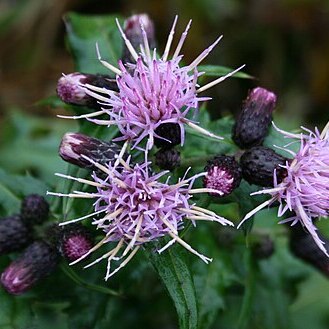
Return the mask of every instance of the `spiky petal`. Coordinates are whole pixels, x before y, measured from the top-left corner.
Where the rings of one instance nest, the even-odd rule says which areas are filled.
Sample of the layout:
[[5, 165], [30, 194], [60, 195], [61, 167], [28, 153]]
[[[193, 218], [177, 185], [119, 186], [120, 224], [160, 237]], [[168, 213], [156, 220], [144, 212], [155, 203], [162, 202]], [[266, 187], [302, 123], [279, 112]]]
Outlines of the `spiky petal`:
[[279, 183], [274, 173], [274, 187], [257, 192], [254, 194], [269, 194], [273, 197], [246, 215], [240, 225], [259, 210], [276, 201], [280, 203], [278, 212], [278, 216], [282, 216], [288, 211], [293, 212], [293, 216], [283, 220], [279, 223], [284, 223], [289, 222], [292, 226], [299, 222], [312, 236], [318, 247], [329, 257], [328, 252], [324, 246], [316, 231], [317, 229], [313, 222], [317, 218], [329, 215], [329, 135], [328, 130], [329, 126], [328, 124], [321, 134], [317, 129], [313, 132], [307, 129], [303, 128], [306, 133], [296, 134], [285, 132], [277, 128], [279, 132], [283, 133], [285, 137], [292, 138], [300, 140], [300, 148], [298, 152], [294, 153], [287, 148], [285, 148], [289, 153], [294, 154], [294, 158], [281, 167], [286, 170], [286, 177]]
[[[157, 128], [164, 124], [169, 123], [177, 124], [181, 132], [180, 144], [184, 145], [185, 123], [200, 133], [218, 139], [222, 138], [196, 125], [191, 120], [201, 101], [209, 100], [208, 96], [200, 98], [198, 94], [224, 80], [242, 68], [243, 66], [232, 72], [213, 81], [198, 89], [197, 79], [202, 73], [198, 72], [197, 67], [209, 54], [222, 38], [220, 37], [209, 47], [205, 50], [188, 66], [181, 66], [182, 56], [180, 52], [190, 27], [191, 20], [188, 24], [180, 39], [171, 59], [168, 58], [173, 38], [177, 16], [172, 27], [162, 58], [158, 58], [155, 49], [150, 49], [147, 33], [142, 20], [140, 26], [143, 42], [140, 55], [117, 21], [118, 27], [126, 46], [135, 62], [126, 64], [119, 60], [118, 68], [102, 60], [98, 49], [98, 56], [102, 64], [116, 74], [116, 79], [119, 91], [113, 92], [91, 86], [86, 86], [89, 95], [94, 97], [103, 105], [102, 110], [93, 114], [88, 114], [79, 118], [85, 117], [97, 124], [110, 125], [114, 124], [118, 126], [122, 135], [116, 139], [134, 141], [134, 147], [141, 143], [143, 139], [147, 137], [146, 149], [151, 149], [154, 143], [154, 138], [164, 138], [156, 134]], [[109, 120], [90, 119], [91, 116], [95, 116], [107, 113]]]
[[[184, 220], [188, 219], [194, 223], [199, 220], [216, 221], [223, 225], [233, 225], [230, 221], [217, 215], [213, 212], [196, 206], [189, 201], [194, 193], [217, 192], [210, 189], [193, 189], [192, 186], [196, 178], [205, 176], [205, 172], [188, 178], [184, 178], [174, 185], [169, 185], [168, 180], [164, 183], [158, 180], [168, 172], [164, 172], [156, 174], [151, 174], [148, 162], [131, 166], [128, 158], [127, 162], [118, 156], [118, 165], [110, 163], [106, 166], [101, 165], [90, 160], [93, 164], [105, 173], [107, 178], [101, 177], [94, 173], [89, 183], [98, 190], [93, 193], [80, 192], [76, 191], [66, 196], [72, 197], [95, 199], [94, 206], [94, 213], [63, 223], [63, 225], [82, 220], [89, 217], [93, 217], [92, 224], [105, 233], [105, 237], [94, 247], [90, 251], [73, 263], [83, 259], [104, 244], [114, 242], [118, 245], [89, 265], [94, 264], [105, 258], [109, 261], [105, 279], [107, 279], [128, 263], [142, 244], [156, 240], [164, 236], [171, 236], [171, 241], [158, 251], [160, 253], [176, 242], [182, 245], [188, 250], [201, 258], [207, 264], [211, 259], [199, 253], [179, 237], [178, 233], [184, 226]], [[111, 263], [114, 259], [122, 262], [114, 271], [111, 271]], [[47, 192], [50, 194], [60, 196], [65, 196], [64, 194]], [[77, 179], [67, 175], [67, 179]], [[120, 252], [124, 245], [124, 251]]]

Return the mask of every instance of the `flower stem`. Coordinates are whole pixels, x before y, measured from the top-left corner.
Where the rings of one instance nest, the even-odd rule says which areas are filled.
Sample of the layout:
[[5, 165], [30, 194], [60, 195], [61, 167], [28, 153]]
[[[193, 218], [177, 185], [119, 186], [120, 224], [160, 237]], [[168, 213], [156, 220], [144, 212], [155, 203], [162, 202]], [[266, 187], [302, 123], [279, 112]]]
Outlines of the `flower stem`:
[[70, 278], [77, 284], [85, 288], [106, 294], [114, 296], [121, 296], [121, 293], [111, 289], [97, 285], [89, 283], [84, 280], [79, 276], [75, 273], [75, 272], [71, 267], [64, 263], [60, 265], [61, 270]]
[[243, 329], [247, 327], [250, 318], [250, 314], [252, 306], [255, 288], [255, 265], [253, 257], [250, 248], [248, 248], [247, 251], [246, 258], [245, 256], [245, 261], [248, 273], [246, 280], [245, 287], [245, 291], [241, 308], [238, 320], [237, 328], [239, 329]]

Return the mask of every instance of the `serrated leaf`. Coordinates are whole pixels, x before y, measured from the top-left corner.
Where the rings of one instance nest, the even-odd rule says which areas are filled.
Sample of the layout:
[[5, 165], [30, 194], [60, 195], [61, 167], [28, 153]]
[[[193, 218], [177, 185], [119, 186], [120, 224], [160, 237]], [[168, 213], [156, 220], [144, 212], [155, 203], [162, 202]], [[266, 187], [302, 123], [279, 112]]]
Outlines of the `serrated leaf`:
[[146, 251], [147, 256], [161, 278], [163, 283], [168, 291], [175, 305], [179, 321], [180, 329], [193, 329], [198, 327], [198, 316], [196, 296], [195, 289], [189, 267], [186, 263], [184, 255], [179, 249], [179, 247], [174, 246], [164, 252], [160, 255], [155, 252], [149, 247]]
[[113, 16], [109, 15], [105, 16], [93, 16], [74, 13], [68, 13], [64, 18], [66, 24], [66, 28], [68, 36], [68, 42], [78, 71], [86, 73], [95, 73], [111, 74], [111, 72], [100, 63], [97, 57], [96, 50], [96, 43], [97, 43], [103, 60], [107, 61], [115, 66], [119, 58], [120, 58], [123, 46], [121, 37], [117, 26], [115, 20], [119, 16]]

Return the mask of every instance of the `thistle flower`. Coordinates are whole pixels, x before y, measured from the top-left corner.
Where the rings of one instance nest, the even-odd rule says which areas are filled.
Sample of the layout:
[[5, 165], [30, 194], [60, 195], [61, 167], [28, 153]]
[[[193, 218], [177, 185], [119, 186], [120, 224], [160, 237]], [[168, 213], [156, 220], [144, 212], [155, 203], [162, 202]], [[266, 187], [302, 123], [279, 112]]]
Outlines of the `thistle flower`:
[[22, 219], [27, 225], [34, 224], [40, 224], [47, 220], [49, 215], [49, 205], [47, 201], [40, 195], [36, 194], [32, 194], [27, 196], [23, 199], [21, 206], [21, 215]]
[[[151, 242], [164, 236], [168, 236], [172, 239], [157, 252], [161, 253], [176, 242], [180, 244], [192, 253], [198, 256], [207, 264], [211, 259], [199, 253], [180, 237], [178, 233], [184, 226], [184, 220], [191, 220], [194, 225], [199, 220], [216, 221], [223, 225], [234, 225], [229, 221], [206, 209], [201, 208], [190, 202], [193, 194], [207, 192], [218, 192], [207, 188], [193, 189], [192, 185], [197, 178], [206, 175], [201, 173], [189, 178], [185, 177], [173, 185], [169, 185], [168, 180], [164, 183], [158, 180], [168, 172], [164, 171], [156, 174], [151, 174], [148, 162], [141, 164], [130, 165], [130, 158], [123, 160], [122, 155], [125, 150], [123, 149], [114, 164], [110, 163], [104, 166], [90, 159], [88, 160], [106, 174], [105, 180], [93, 172], [91, 181], [64, 175], [59, 175], [65, 178], [82, 182], [96, 188], [96, 192], [90, 193], [75, 191], [69, 194], [47, 192], [52, 195], [78, 198], [95, 199], [94, 206], [94, 212], [88, 215], [62, 223], [64, 225], [80, 221], [86, 218], [93, 217], [92, 224], [105, 233], [105, 237], [84, 255], [72, 263], [73, 264], [85, 258], [102, 245], [112, 242], [117, 242], [116, 246], [102, 256], [85, 267], [88, 267], [106, 258], [108, 263], [105, 281], [113, 275], [128, 263], [144, 243]], [[122, 261], [115, 270], [111, 271], [111, 261]], [[123, 253], [119, 251], [124, 247]]]
[[64, 102], [70, 104], [81, 106], [88, 106], [94, 108], [99, 108], [99, 105], [96, 100], [87, 93], [83, 87], [84, 84], [88, 84], [92, 85], [96, 87], [108, 89], [113, 90], [113, 89], [117, 90], [116, 82], [108, 76], [104, 75], [83, 74], [83, 73], [76, 72], [64, 75], [58, 80], [57, 89], [57, 93], [60, 99]]
[[172, 170], [179, 166], [181, 161], [180, 152], [174, 149], [160, 149], [155, 155], [155, 162], [158, 167], [162, 169], [168, 170]]
[[217, 196], [226, 196], [230, 194], [234, 189], [238, 187], [241, 181], [241, 169], [235, 159], [231, 156], [220, 155], [215, 157], [211, 160], [209, 160], [205, 168], [207, 175], [203, 179], [203, 183], [204, 187], [213, 189], [218, 191], [221, 193], [210, 193], [210, 195]]
[[21, 215], [11, 215], [13, 216], [8, 216], [0, 219], [0, 255], [5, 254], [22, 249], [24, 247], [32, 240], [32, 236], [31, 232], [29, 228], [22, 219]]
[[59, 149], [59, 155], [63, 160], [80, 167], [94, 170], [98, 170], [90, 162], [85, 159], [85, 156], [101, 164], [105, 164], [115, 159], [115, 154], [119, 152], [119, 146], [112, 142], [107, 142], [79, 133], [66, 133], [63, 137]]
[[300, 149], [296, 154], [286, 147], [282, 148], [294, 156], [291, 161], [287, 161], [285, 165], [280, 166], [286, 170], [286, 177], [279, 183], [275, 173], [273, 174], [274, 184], [273, 188], [262, 190], [252, 194], [270, 194], [271, 198], [247, 214], [239, 225], [252, 216], [258, 211], [276, 201], [280, 203], [278, 214], [279, 217], [289, 211], [293, 212], [293, 216], [279, 222], [284, 223], [290, 222], [292, 226], [299, 222], [311, 235], [319, 248], [329, 257], [328, 252], [324, 246], [324, 242], [319, 237], [316, 231], [317, 229], [313, 223], [316, 218], [329, 215], [329, 122], [321, 133], [317, 129], [313, 132], [305, 128], [301, 128], [307, 133], [295, 134], [289, 133], [276, 128], [280, 132], [287, 138], [292, 138], [300, 141]]
[[273, 177], [275, 171], [277, 183], [281, 183], [287, 172], [284, 166], [289, 159], [288, 159], [277, 153], [272, 149], [267, 147], [261, 146], [256, 146], [244, 152], [240, 159], [240, 164], [242, 171], [242, 175], [245, 180], [249, 183], [258, 185], [264, 187], [273, 187]]
[[240, 148], [248, 148], [262, 144], [268, 132], [272, 119], [272, 113], [276, 104], [276, 95], [273, 93], [261, 87], [257, 87], [250, 91], [247, 98], [244, 102], [240, 113], [232, 130], [232, 139]]
[[[199, 97], [200, 93], [219, 83], [240, 70], [242, 66], [232, 72], [198, 88], [197, 79], [202, 73], [197, 71], [197, 67], [207, 56], [220, 41], [221, 36], [209, 47], [200, 54], [193, 62], [186, 66], [180, 66], [183, 55], [179, 55], [191, 24], [191, 20], [185, 29], [171, 58], [168, 58], [177, 21], [176, 16], [166, 44], [164, 52], [159, 59], [155, 49], [150, 49], [148, 38], [142, 20], [140, 20], [140, 28], [144, 43], [140, 45], [141, 51], [137, 52], [117, 21], [118, 27], [126, 46], [135, 62], [126, 64], [119, 60], [118, 68], [102, 60], [98, 49], [98, 57], [102, 64], [116, 74], [116, 79], [119, 90], [118, 92], [85, 84], [85, 92], [100, 102], [103, 106], [100, 111], [84, 115], [71, 117], [60, 116], [66, 118], [86, 118], [97, 124], [106, 125], [117, 125], [122, 135], [115, 140], [135, 141], [133, 147], [137, 146], [144, 138], [148, 138], [146, 149], [151, 149], [154, 143], [154, 137], [165, 139], [154, 132], [161, 125], [167, 123], [179, 124], [181, 132], [181, 144], [184, 144], [184, 124], [202, 133], [215, 138], [222, 139], [195, 124], [188, 117], [197, 110], [201, 101], [209, 100], [209, 97]], [[110, 120], [89, 119], [104, 114], [108, 116]]]
[[87, 228], [80, 224], [71, 224], [61, 228], [63, 229], [58, 232], [58, 239], [57, 244], [59, 251], [64, 258], [71, 262], [77, 260], [89, 251], [93, 246], [93, 240], [90, 232]]
[[55, 250], [43, 241], [36, 241], [28, 246], [21, 255], [8, 266], [1, 275], [0, 282], [7, 292], [14, 295], [19, 295], [32, 288], [32, 286], [55, 270], [58, 263], [58, 255]]
[[[124, 32], [126, 36], [131, 43], [133, 47], [138, 49], [143, 42], [143, 34], [140, 27], [142, 21], [147, 38], [150, 48], [155, 48], [155, 34], [154, 23], [147, 14], [136, 14], [138, 15], [133, 15], [124, 21]], [[124, 45], [122, 60], [123, 63], [131, 63], [134, 59], [126, 45]]]

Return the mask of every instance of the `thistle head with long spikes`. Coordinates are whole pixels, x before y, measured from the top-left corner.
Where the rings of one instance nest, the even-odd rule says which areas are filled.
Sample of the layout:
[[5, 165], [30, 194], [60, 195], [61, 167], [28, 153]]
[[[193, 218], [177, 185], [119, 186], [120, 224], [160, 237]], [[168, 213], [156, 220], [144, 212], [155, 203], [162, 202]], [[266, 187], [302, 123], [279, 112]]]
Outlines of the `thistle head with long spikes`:
[[[191, 19], [182, 35], [171, 57], [169, 57], [177, 20], [176, 16], [162, 56], [158, 57], [155, 48], [151, 50], [142, 19], [140, 19], [140, 29], [143, 42], [140, 46], [140, 52], [136, 51], [131, 42], [122, 29], [117, 19], [117, 24], [126, 46], [135, 62], [133, 63], [124, 63], [120, 60], [117, 67], [101, 59], [100, 53], [97, 47], [98, 57], [102, 64], [116, 74], [116, 79], [119, 91], [114, 91], [86, 84], [83, 89], [91, 96], [98, 100], [103, 106], [101, 111], [71, 118], [87, 118], [97, 124], [108, 125], [117, 125], [122, 135], [115, 140], [132, 140], [135, 148], [143, 139], [147, 137], [146, 149], [151, 149], [154, 143], [154, 138], [166, 140], [166, 138], [157, 134], [155, 130], [163, 124], [170, 123], [179, 125], [181, 132], [181, 144], [184, 145], [185, 125], [189, 126], [203, 134], [220, 139], [220, 137], [200, 127], [189, 119], [195, 110], [197, 110], [201, 101], [205, 101], [210, 98], [199, 96], [202, 92], [231, 76], [243, 67], [242, 66], [228, 74], [217, 79], [199, 88], [197, 83], [198, 77], [203, 73], [198, 71], [197, 67], [208, 55], [220, 41], [220, 37], [187, 66], [180, 66], [182, 58], [181, 51], [191, 23]], [[92, 118], [104, 114], [108, 115], [109, 120], [101, 120]]]
[[[164, 236], [170, 237], [170, 241], [157, 251], [162, 252], [176, 242], [184, 246], [187, 250], [201, 258], [207, 264], [211, 259], [199, 253], [180, 237], [178, 232], [184, 227], [184, 220], [190, 220], [194, 224], [200, 220], [205, 220], [218, 222], [223, 225], [234, 225], [228, 220], [211, 211], [197, 206], [190, 201], [193, 194], [202, 193], [222, 193], [208, 188], [192, 188], [194, 181], [199, 177], [205, 176], [207, 173], [201, 173], [188, 178], [184, 177], [175, 184], [171, 185], [166, 181], [161, 183], [160, 178], [169, 172], [165, 171], [156, 174], [152, 174], [149, 167], [150, 163], [146, 161], [142, 164], [131, 165], [129, 157], [126, 161], [122, 158], [123, 151], [118, 156], [116, 161], [105, 166], [89, 159], [92, 164], [104, 173], [101, 177], [94, 172], [91, 180], [82, 179], [64, 175], [59, 175], [65, 178], [81, 182], [97, 189], [92, 193], [75, 191], [74, 193], [66, 194], [47, 192], [52, 195], [79, 198], [94, 199], [94, 212], [88, 215], [62, 223], [62, 225], [68, 224], [92, 217], [92, 224], [105, 233], [105, 237], [100, 241], [84, 255], [72, 263], [72, 264], [84, 259], [94, 251], [104, 244], [115, 242], [116, 246], [108, 252], [85, 267], [96, 263], [103, 259], [107, 259], [108, 264], [105, 278], [106, 280], [127, 264], [143, 244], [156, 240]], [[119, 266], [111, 272], [111, 265], [113, 261], [120, 261]]]
[[321, 133], [317, 129], [313, 132], [305, 128], [302, 129], [307, 133], [295, 134], [286, 132], [275, 127], [278, 131], [282, 133], [285, 137], [300, 140], [300, 150], [296, 153], [290, 150], [287, 147], [283, 148], [293, 156], [292, 160], [286, 161], [286, 165], [280, 165], [286, 172], [285, 176], [282, 180], [278, 181], [276, 173], [273, 174], [273, 188], [262, 190], [253, 194], [270, 194], [271, 198], [246, 215], [240, 225], [259, 210], [276, 201], [280, 203], [278, 214], [279, 217], [283, 215], [288, 211], [293, 212], [292, 216], [279, 222], [284, 223], [290, 222], [292, 226], [299, 222], [310, 233], [318, 247], [329, 257], [327, 250], [316, 232], [317, 229], [313, 222], [317, 218], [329, 215], [329, 122]]

